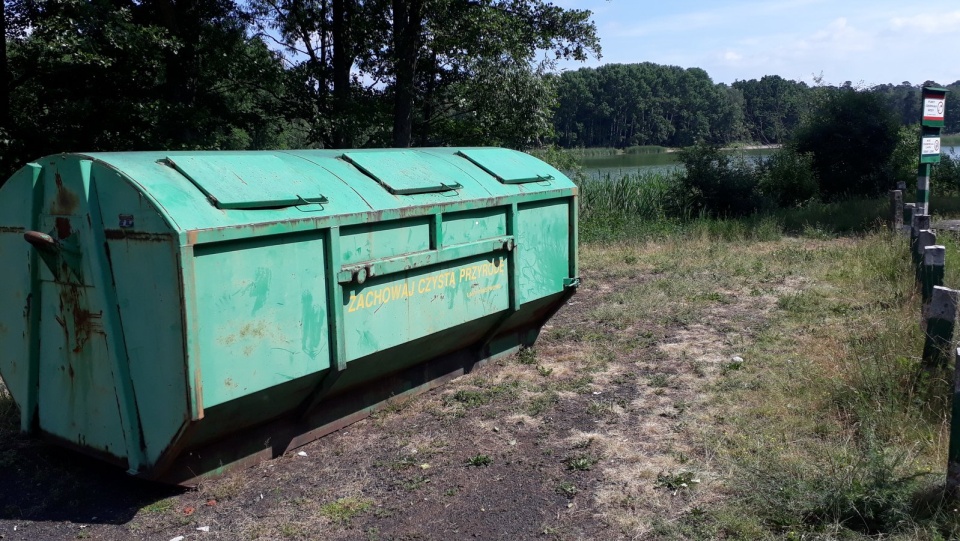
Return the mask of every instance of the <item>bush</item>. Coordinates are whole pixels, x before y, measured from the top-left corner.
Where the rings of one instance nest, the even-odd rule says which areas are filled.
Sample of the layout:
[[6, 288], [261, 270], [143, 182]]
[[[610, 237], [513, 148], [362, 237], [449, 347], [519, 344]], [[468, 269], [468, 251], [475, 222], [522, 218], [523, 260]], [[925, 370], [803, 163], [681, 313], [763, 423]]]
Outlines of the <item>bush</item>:
[[690, 203], [694, 212], [707, 214], [716, 217], [733, 217], [749, 215], [759, 209], [761, 200], [759, 190], [759, 176], [754, 168], [744, 160], [733, 161], [716, 146], [701, 143], [680, 151], [680, 161], [685, 167], [685, 172], [682, 178], [684, 186], [687, 191], [687, 199]]
[[761, 176], [759, 185], [761, 193], [779, 208], [797, 207], [817, 199], [819, 191], [819, 183], [816, 173], [813, 169], [813, 158], [811, 154], [800, 154], [788, 147], [775, 153], [762, 163], [758, 169]]
[[858, 195], [869, 196], [879, 195], [895, 185], [894, 170], [891, 161], [900, 137], [900, 126], [898, 118], [880, 94], [849, 89], [843, 89], [828, 96], [796, 133], [794, 142], [797, 153], [812, 153], [812, 164], [819, 180], [819, 190], [822, 196], [829, 199]]
[[960, 190], [960, 156], [945, 153], [941, 155], [941, 162], [932, 167], [931, 178], [932, 189], [939, 194], [955, 193]]

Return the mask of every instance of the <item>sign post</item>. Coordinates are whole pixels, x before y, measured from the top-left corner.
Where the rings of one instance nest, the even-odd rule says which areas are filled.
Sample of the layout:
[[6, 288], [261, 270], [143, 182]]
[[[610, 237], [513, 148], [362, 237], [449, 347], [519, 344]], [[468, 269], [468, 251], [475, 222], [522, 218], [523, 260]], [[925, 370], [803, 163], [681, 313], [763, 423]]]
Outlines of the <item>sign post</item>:
[[934, 87], [923, 87], [922, 92], [921, 144], [917, 183], [917, 201], [914, 212], [920, 215], [929, 215], [929, 209], [931, 164], [940, 163], [940, 133], [945, 124], [944, 119], [946, 94], [948, 90], [944, 88]]

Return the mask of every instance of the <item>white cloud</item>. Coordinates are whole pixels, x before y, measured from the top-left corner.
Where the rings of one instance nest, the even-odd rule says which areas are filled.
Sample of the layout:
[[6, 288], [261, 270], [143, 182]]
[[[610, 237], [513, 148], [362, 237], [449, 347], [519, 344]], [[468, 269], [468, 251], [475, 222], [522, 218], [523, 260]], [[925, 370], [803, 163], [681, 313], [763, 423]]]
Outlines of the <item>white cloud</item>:
[[932, 12], [933, 7], [937, 6], [937, 4], [925, 4], [930, 7], [931, 12], [924, 13], [905, 17], [895, 17], [890, 20], [890, 26], [896, 30], [904, 30], [926, 34], [945, 34], [960, 31], [960, 10], [941, 14]]

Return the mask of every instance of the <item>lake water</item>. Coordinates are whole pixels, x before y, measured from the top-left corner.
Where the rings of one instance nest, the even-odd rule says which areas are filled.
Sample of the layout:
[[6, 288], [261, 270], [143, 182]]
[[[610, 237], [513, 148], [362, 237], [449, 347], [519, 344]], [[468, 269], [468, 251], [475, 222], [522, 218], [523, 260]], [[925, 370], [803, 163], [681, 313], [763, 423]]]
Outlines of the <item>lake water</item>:
[[[613, 178], [639, 172], [651, 172], [676, 170], [683, 166], [678, 163], [679, 153], [674, 152], [670, 153], [646, 154], [626, 154], [585, 157], [578, 160], [585, 174], [592, 178], [604, 178], [608, 175]], [[742, 150], [728, 151], [729, 155], [733, 157], [742, 156], [747, 160], [752, 162], [771, 155], [776, 149], [754, 149], [752, 150]], [[960, 159], [960, 146], [942, 147], [942, 153], [949, 154]]]

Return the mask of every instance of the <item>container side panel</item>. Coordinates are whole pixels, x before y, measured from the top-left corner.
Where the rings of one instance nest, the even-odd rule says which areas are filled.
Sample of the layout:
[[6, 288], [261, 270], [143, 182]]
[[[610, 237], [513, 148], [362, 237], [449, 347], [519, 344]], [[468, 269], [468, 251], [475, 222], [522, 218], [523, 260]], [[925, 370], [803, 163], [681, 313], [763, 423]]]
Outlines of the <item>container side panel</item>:
[[447, 214], [443, 216], [442, 229], [442, 245], [447, 246], [461, 244], [507, 235], [505, 208], [486, 208]]
[[430, 248], [430, 219], [425, 217], [415, 219], [374, 222], [342, 229], [340, 242], [342, 263], [351, 264], [392, 257], [404, 254], [427, 250]]
[[16, 402], [23, 408], [27, 395], [26, 388], [29, 368], [30, 310], [39, 308], [29, 303], [31, 290], [31, 245], [24, 241], [24, 234], [32, 226], [31, 209], [32, 176], [29, 167], [21, 170], [5, 183], [0, 190], [0, 355], [0, 376]]
[[316, 231], [311, 233], [199, 246], [194, 250], [198, 319], [195, 323], [199, 342], [203, 405], [207, 408], [288, 381], [326, 369], [330, 366], [326, 293], [327, 271], [325, 267], [323, 232]]
[[547, 201], [519, 206], [518, 235], [518, 247], [519, 297], [521, 304], [564, 290], [564, 279], [569, 277], [570, 267], [570, 224], [569, 199]]
[[41, 274], [41, 304], [39, 366], [39, 426], [43, 432], [74, 443], [88, 452], [110, 455], [124, 459], [127, 452], [113, 373], [113, 360], [109, 337], [104, 325], [105, 307], [98, 275], [92, 271], [91, 258], [100, 256], [101, 252], [93, 241], [87, 179], [83, 178], [78, 162], [68, 157], [54, 157], [44, 164], [45, 200], [39, 222], [40, 230], [57, 240], [58, 251], [44, 263], [45, 272]]
[[154, 464], [174, 438], [187, 418], [186, 385], [180, 291], [177, 268], [177, 237], [147, 199], [109, 170], [95, 170], [101, 212], [122, 327], [128, 355], [130, 376], [134, 387], [147, 461]]
[[507, 260], [504, 256], [491, 254], [487, 256], [479, 256], [407, 272], [388, 275], [367, 281], [362, 285], [348, 284], [344, 292], [345, 334], [347, 359], [352, 360], [478, 319], [507, 309], [509, 305]]

